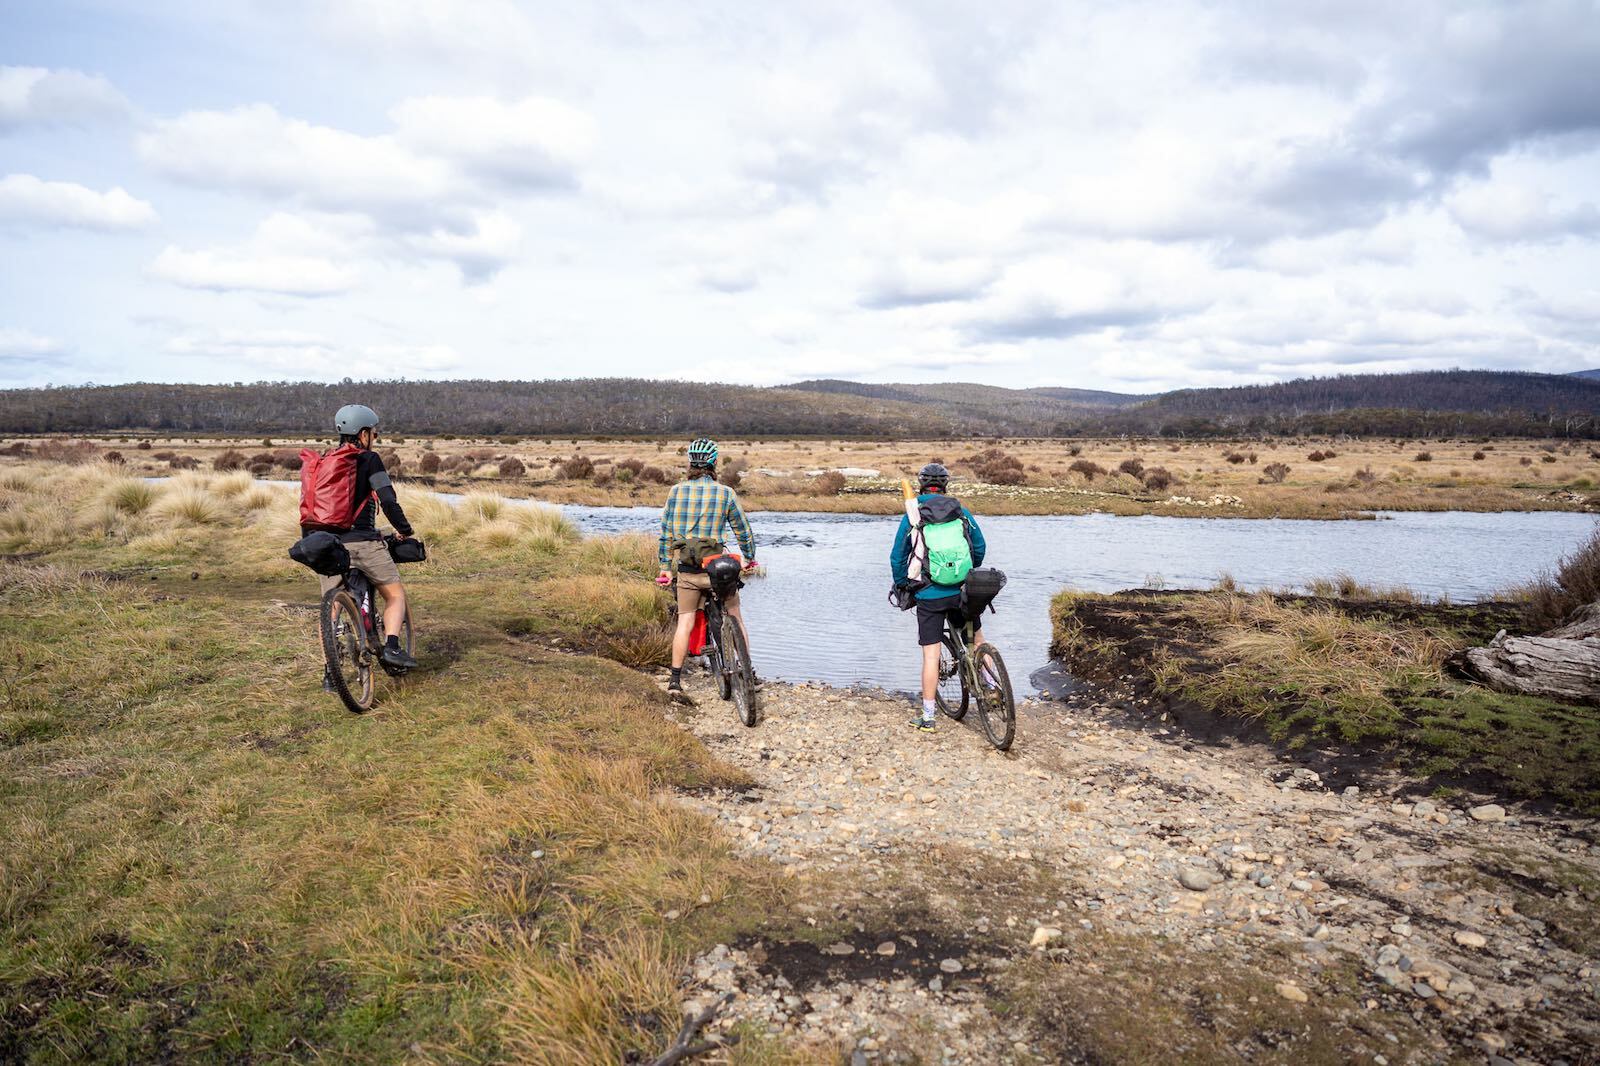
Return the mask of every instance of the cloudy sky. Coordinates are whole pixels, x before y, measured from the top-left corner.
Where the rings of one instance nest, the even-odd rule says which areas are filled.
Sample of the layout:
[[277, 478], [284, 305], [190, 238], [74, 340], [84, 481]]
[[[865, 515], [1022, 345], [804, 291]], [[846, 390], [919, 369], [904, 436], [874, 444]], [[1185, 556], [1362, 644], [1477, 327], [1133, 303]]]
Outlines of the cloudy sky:
[[1600, 366], [1600, 0], [1520, 2], [955, 3], [543, 3], [502, 0], [5, 0], [0, 3], [0, 386], [80, 382], [624, 375], [776, 383], [826, 375], [880, 381], [972, 380], [1143, 391], [1367, 370], [1486, 367], [1562, 372]]

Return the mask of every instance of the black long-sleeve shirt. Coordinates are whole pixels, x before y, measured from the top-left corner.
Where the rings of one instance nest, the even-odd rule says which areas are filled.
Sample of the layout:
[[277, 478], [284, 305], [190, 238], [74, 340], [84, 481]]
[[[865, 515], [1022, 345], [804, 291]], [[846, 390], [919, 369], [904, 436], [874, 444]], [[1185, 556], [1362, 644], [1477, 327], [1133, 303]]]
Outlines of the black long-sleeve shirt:
[[413, 529], [401, 507], [389, 476], [380, 457], [375, 451], [367, 450], [357, 455], [357, 473], [354, 484], [354, 499], [364, 501], [357, 514], [352, 529], [341, 536], [343, 542], [382, 540], [382, 535], [377, 531], [376, 520], [378, 507], [374, 505], [374, 495], [385, 516], [397, 532], [408, 536], [413, 534]]

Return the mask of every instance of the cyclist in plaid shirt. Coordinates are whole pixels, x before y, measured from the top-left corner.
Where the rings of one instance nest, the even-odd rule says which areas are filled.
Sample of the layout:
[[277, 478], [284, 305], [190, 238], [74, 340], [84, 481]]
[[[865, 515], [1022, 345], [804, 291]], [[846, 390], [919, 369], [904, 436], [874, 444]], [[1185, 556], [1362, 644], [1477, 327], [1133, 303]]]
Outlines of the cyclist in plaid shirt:
[[[731, 527], [742, 551], [746, 570], [755, 566], [755, 540], [733, 489], [716, 481], [717, 446], [713, 440], [701, 438], [692, 442], [688, 449], [689, 477], [671, 488], [662, 514], [658, 556], [661, 569], [657, 581], [664, 586], [672, 581], [675, 561], [672, 544], [700, 538], [722, 544], [726, 528]], [[669, 692], [682, 693], [681, 673], [693, 629], [695, 614], [711, 586], [703, 570], [679, 566], [677, 576], [678, 623], [673, 639]], [[725, 611], [744, 628], [737, 591], [724, 602]]]

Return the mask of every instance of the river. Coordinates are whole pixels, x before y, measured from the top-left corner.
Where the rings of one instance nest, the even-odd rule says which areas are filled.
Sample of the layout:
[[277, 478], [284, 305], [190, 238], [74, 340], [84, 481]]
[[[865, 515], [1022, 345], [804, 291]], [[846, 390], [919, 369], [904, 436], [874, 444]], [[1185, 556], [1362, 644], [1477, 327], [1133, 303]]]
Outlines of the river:
[[[1421, 594], [1460, 601], [1485, 598], [1534, 576], [1580, 544], [1597, 526], [1594, 516], [1564, 512], [1395, 512], [1373, 521], [1323, 521], [1092, 515], [977, 517], [989, 545], [987, 564], [1005, 571], [1009, 580], [984, 628], [1005, 654], [1018, 696], [1058, 686], [1049, 662], [1048, 600], [1063, 587], [1105, 592], [1137, 587], [1205, 588], [1229, 572], [1241, 588], [1303, 588], [1306, 582], [1346, 573], [1367, 584], [1408, 587]], [[762, 676], [911, 691], [917, 684], [918, 657], [913, 616], [888, 605], [889, 555], [896, 517], [761, 511], [750, 516], [767, 576], [750, 581], [744, 593], [754, 659]], [[585, 533], [658, 530], [659, 508], [561, 507]]]

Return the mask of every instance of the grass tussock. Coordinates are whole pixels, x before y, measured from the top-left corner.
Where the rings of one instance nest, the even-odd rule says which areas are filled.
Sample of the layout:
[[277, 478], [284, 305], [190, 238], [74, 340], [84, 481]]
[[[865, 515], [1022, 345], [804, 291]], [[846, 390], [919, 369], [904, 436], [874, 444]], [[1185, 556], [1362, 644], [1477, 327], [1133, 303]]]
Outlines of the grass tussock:
[[1513, 592], [1523, 602], [1525, 622], [1528, 632], [1537, 633], [1561, 626], [1578, 608], [1600, 600], [1600, 530], [1597, 530], [1585, 543], [1560, 561], [1553, 572], [1548, 572]]
[[1203, 593], [1060, 594], [1053, 602], [1054, 652], [1080, 677], [1108, 679], [1131, 675], [1198, 723], [1220, 718], [1252, 723], [1270, 738], [1297, 748], [1308, 744], [1427, 777], [1480, 783], [1510, 796], [1556, 800], [1582, 812], [1600, 812], [1600, 786], [1590, 769], [1600, 757], [1600, 709], [1493, 692], [1454, 676], [1447, 663], [1456, 651], [1487, 642], [1497, 630], [1515, 622], [1515, 608], [1507, 604], [1461, 605], [1367, 598], [1319, 599], [1221, 589]]
[[[520, 541], [492, 550], [475, 540], [481, 510], [410, 508], [441, 532], [435, 560], [406, 574], [418, 620], [421, 668], [401, 684], [383, 679], [378, 708], [357, 718], [320, 691], [311, 577], [280, 557], [288, 543], [263, 532], [296, 517], [292, 492], [247, 514], [238, 494], [206, 532], [216, 558], [196, 556], [189, 498], [217, 501], [209, 473], [166, 488], [137, 515], [116, 507], [98, 482], [39, 477], [0, 516], [27, 515], [32, 538], [56, 505], [68, 539], [26, 564], [0, 564], [0, 877], [0, 1056], [31, 1061], [273, 1058], [291, 1045], [306, 1058], [375, 1061], [621, 1061], [658, 1054], [677, 1030], [676, 977], [687, 957], [782, 913], [795, 883], [743, 856], [701, 815], [661, 797], [662, 791], [749, 783], [665, 718], [653, 683], [604, 659], [556, 654], [507, 637], [507, 581], [533, 598], [546, 633], [574, 644], [593, 640], [588, 627], [660, 625], [660, 594], [626, 571], [639, 546], [591, 549], [546, 514], [519, 522], [504, 510]], [[98, 506], [117, 537], [89, 533], [82, 512]], [[558, 545], [537, 558], [518, 546], [536, 535]], [[84, 576], [86, 569], [115, 575], [137, 568], [137, 582]]]

